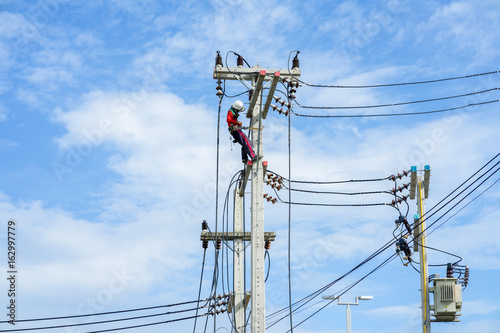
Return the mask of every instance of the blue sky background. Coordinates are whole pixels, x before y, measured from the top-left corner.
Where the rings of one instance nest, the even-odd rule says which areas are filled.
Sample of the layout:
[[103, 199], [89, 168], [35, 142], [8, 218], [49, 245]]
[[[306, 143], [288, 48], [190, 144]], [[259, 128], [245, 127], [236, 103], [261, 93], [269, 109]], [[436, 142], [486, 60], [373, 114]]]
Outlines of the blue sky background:
[[[198, 236], [203, 218], [215, 229], [215, 184], [218, 100], [212, 75], [216, 51], [220, 51], [225, 62], [228, 51], [240, 53], [250, 64], [268, 68], [287, 68], [290, 51], [300, 50], [301, 79], [308, 83], [338, 85], [364, 85], [429, 80], [498, 70], [500, 5], [497, 1], [252, 1], [71, 1], [67, 0], [25, 1], [0, 0], [0, 218], [5, 226], [1, 232], [0, 258], [6, 258], [6, 224], [9, 218], [17, 221], [18, 279], [18, 319], [62, 316], [136, 308], [196, 300], [203, 252]], [[411, 165], [431, 165], [432, 173], [427, 208], [432, 207], [498, 153], [499, 133], [498, 102], [445, 113], [405, 117], [314, 119], [292, 116], [292, 175], [294, 179], [327, 180], [379, 178], [409, 169]], [[292, 211], [291, 237], [293, 302], [338, 278], [392, 238], [397, 211], [390, 207], [344, 208], [296, 206]], [[429, 236], [427, 245], [460, 255], [471, 270], [470, 286], [464, 291], [462, 323], [433, 323], [432, 332], [497, 332], [500, 324], [499, 288], [500, 266], [498, 186], [494, 186]], [[359, 295], [373, 295], [375, 299], [352, 309], [354, 332], [419, 332], [419, 274], [396, 259], [344, 295], [343, 301]], [[500, 87], [500, 75], [496, 74], [430, 84], [368, 89], [330, 89], [299, 87], [296, 100], [303, 105], [350, 106], [394, 103], [458, 95]], [[281, 204], [265, 206], [266, 230], [278, 232], [270, 251], [271, 269], [267, 285], [267, 314], [288, 305], [287, 241], [288, 206]], [[287, 118], [271, 112], [264, 125], [264, 154], [271, 170], [288, 175]], [[294, 109], [303, 114], [349, 114], [428, 111], [498, 100], [498, 90], [467, 97], [388, 108], [338, 111]], [[302, 333], [345, 332], [345, 308], [332, 304], [293, 331]], [[232, 146], [222, 118], [220, 145], [220, 208], [230, 180], [241, 166], [238, 146]], [[296, 201], [346, 203], [391, 201], [389, 196], [350, 197], [294, 195]], [[326, 292], [332, 295], [363, 276], [396, 250], [392, 248]], [[392, 182], [346, 184], [328, 189], [349, 192], [392, 189]], [[146, 328], [140, 332], [193, 331], [193, 320]], [[214, 263], [214, 249], [208, 249], [202, 297], [209, 295]], [[430, 250], [430, 264], [453, 262], [454, 258]], [[233, 96], [246, 90], [239, 82], [227, 82], [226, 93]], [[297, 324], [324, 304], [320, 303], [292, 317]], [[231, 328], [226, 316], [220, 316], [216, 325], [223, 333]], [[286, 319], [267, 331], [286, 332], [290, 325]], [[116, 324], [59, 331], [81, 332], [122, 325]], [[4, 306], [8, 304], [6, 280], [0, 286]], [[495, 174], [478, 191], [493, 185], [498, 178]], [[235, 98], [223, 99], [223, 115]], [[409, 201], [409, 217], [416, 213], [415, 201]], [[433, 267], [429, 272], [445, 275], [444, 267]], [[234, 54], [227, 56], [228, 66], [236, 66]], [[12, 329], [11, 325], [1, 324], [1, 329]]]

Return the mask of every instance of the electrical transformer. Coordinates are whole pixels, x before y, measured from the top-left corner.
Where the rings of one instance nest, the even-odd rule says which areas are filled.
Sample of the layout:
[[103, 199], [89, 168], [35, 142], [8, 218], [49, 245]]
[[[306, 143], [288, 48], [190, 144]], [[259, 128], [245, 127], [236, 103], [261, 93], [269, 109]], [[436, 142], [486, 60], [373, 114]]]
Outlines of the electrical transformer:
[[428, 290], [433, 293], [434, 303], [430, 308], [434, 313], [432, 314], [436, 319], [431, 321], [441, 322], [447, 322], [460, 321], [457, 317], [461, 315], [462, 299], [462, 285], [457, 282], [457, 278], [440, 278], [436, 277], [433, 281], [433, 286]]

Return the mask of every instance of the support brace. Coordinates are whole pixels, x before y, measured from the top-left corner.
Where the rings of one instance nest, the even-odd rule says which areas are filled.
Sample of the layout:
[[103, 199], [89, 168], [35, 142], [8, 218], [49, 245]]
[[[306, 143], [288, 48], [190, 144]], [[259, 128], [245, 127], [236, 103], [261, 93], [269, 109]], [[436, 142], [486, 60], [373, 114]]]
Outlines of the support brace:
[[254, 91], [253, 92], [252, 98], [246, 114], [247, 118], [251, 118], [253, 114], [253, 110], [257, 101], [259, 98], [262, 88], [265, 76], [266, 76], [266, 71], [264, 70], [260, 70], [259, 76], [258, 76]]

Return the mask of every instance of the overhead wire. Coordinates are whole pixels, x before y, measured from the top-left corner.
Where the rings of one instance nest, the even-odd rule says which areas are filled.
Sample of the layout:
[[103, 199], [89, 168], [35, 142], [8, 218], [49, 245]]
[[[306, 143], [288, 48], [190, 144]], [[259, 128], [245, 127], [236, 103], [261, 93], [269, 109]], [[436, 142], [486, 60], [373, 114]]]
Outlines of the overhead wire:
[[488, 187], [479, 194], [471, 200], [465, 205], [463, 206], [456, 212], [452, 215], [446, 220], [439, 225], [428, 233], [427, 235], [429, 235], [431, 234], [437, 229], [446, 223], [452, 218], [462, 211], [465, 208], [474, 201], [479, 198], [483, 194], [490, 189], [495, 185], [496, 185], [500, 178], [499, 178]]
[[[384, 84], [360, 85], [335, 85], [313, 84], [308, 83], [292, 75], [294, 79], [306, 86], [320, 88], [345, 88], [349, 89], [351, 88], [358, 89], [371, 88], [392, 87], [399, 86], [414, 85], [434, 83], [454, 80], [458, 80], [471, 78], [488, 75], [499, 74], [500, 70], [492, 71], [459, 76], [442, 78], [436, 79], [415, 81], [411, 82], [390, 83]], [[301, 52], [297, 50], [293, 50], [289, 52], [288, 61], [288, 69], [291, 74], [290, 65], [291, 54], [295, 51], [297, 55]]]
[[[301, 52], [297, 50], [293, 50], [289, 53], [288, 60], [288, 70], [294, 80], [306, 86], [320, 88], [372, 88], [389, 87], [411, 85], [423, 84], [440, 82], [454, 80], [464, 79], [500, 73], [500, 71], [493, 71], [468, 75], [421, 81], [383, 84], [365, 85], [328, 85], [310, 84], [293, 75], [290, 69], [290, 62], [292, 53], [296, 52], [296, 56]], [[482, 102], [472, 103], [454, 107], [424, 111], [390, 113], [362, 114], [322, 115], [304, 114], [295, 112], [293, 109], [290, 109], [291, 113], [298, 117], [319, 118], [355, 118], [378, 117], [408, 116], [448, 112], [456, 110], [500, 102], [500, 100], [496, 99]], [[299, 107], [309, 109], [360, 109], [386, 107], [398, 106], [451, 99], [481, 94], [500, 89], [497, 87], [480, 91], [457, 95], [406, 102], [392, 103], [388, 103], [376, 105], [354, 106], [303, 106], [295, 100]]]
[[[190, 316], [192, 317], [179, 318], [166, 321], [157, 322], [142, 324], [136, 325], [117, 328], [106, 329], [87, 332], [85, 333], [102, 333], [116, 331], [132, 329], [136, 328], [140, 328], [158, 325], [181, 321], [194, 319], [197, 316]], [[208, 315], [206, 314], [202, 314], [204, 315], [199, 315], [199, 317]], [[213, 317], [216, 318], [216, 316]]]
[[392, 196], [393, 196], [393, 193], [389, 191], [376, 191], [354, 192], [349, 192], [327, 191], [316, 191], [312, 190], [300, 189], [288, 187], [285, 185], [283, 185], [284, 188], [292, 191], [299, 192], [315, 194], [324, 194], [341, 195], [345, 195], [349, 196], [360, 195], [381, 194], [388, 194]]
[[[48, 317], [39, 318], [23, 319], [16, 319], [16, 322], [30, 322], [41, 321], [56, 320], [69, 319], [90, 317], [116, 314], [132, 312], [150, 310], [164, 308], [174, 307], [179, 306], [196, 303], [209, 301], [210, 298], [205, 298], [207, 299], [175, 303], [173, 304], [162, 305], [146, 307], [123, 310], [96, 313], [75, 315], [66, 316]], [[8, 323], [8, 321], [0, 321], [0, 323]]]
[[[203, 279], [204, 270], [206, 254], [206, 248], [204, 248], [203, 255], [200, 280], [198, 295], [198, 303], [197, 301], [198, 308], [196, 311], [196, 316], [198, 315], [200, 298], [201, 296], [202, 285]], [[193, 326], [193, 333], [195, 333], [196, 330], [197, 320], [198, 317], [196, 317]]]
[[[428, 214], [442, 203], [460, 188], [463, 186], [475, 176], [489, 164], [500, 155], [498, 154], [483, 166], [465, 181], [443, 199], [441, 200], [424, 215], [417, 220], [416, 224], [413, 228], [418, 228], [423, 222], [425, 217], [425, 221], [433, 217], [438, 212], [445, 207], [450, 204], [468, 189], [487, 174], [500, 163], [499, 161], [491, 168], [481, 175], [468, 186], [438, 209], [431, 214]], [[474, 188], [451, 207], [423, 230], [412, 238], [410, 243], [413, 242], [421, 246], [423, 246], [416, 240], [431, 227], [454, 209], [458, 205], [463, 201], [495, 174], [500, 170], [498, 167], [496, 170]], [[469, 204], [480, 196], [494, 185], [496, 184], [496, 180], [495, 182], [464, 206], [458, 211], [437, 227], [428, 234], [429, 235], [435, 230], [447, 222], [454, 216]], [[462, 259], [461, 257], [455, 254], [445, 251], [427, 246], [424, 247], [453, 256], [460, 259], [452, 264], [457, 265]], [[442, 265], [432, 265], [435, 266], [444, 266]]]
[[487, 72], [467, 75], [437, 79], [416, 81], [412, 82], [391, 83], [387, 84], [360, 85], [328, 85], [310, 84], [301, 80], [298, 81], [310, 87], [329, 88], [371, 88], [390, 87], [399, 86], [414, 85], [434, 83], [455, 80], [472, 78], [482, 76], [496, 74], [500, 73], [500, 71], [491, 71]]
[[[459, 204], [463, 201], [476, 190], [482, 185], [490, 178], [500, 170], [500, 168], [497, 168], [494, 172], [494, 173], [490, 175], [469, 192], [466, 196], [462, 198], [455, 204], [444, 213], [438, 218], [427, 226], [426, 227], [425, 231], [431, 227], [441, 219], [452, 210]], [[421, 234], [420, 232], [419, 236]]]
[[269, 170], [268, 169], [269, 172], [274, 174], [278, 176], [291, 183], [295, 183], [316, 184], [339, 184], [357, 182], [375, 182], [380, 181], [387, 180], [391, 179], [392, 175], [387, 177], [380, 178], [366, 179], [354, 179], [350, 180], [328, 181], [319, 181], [297, 180], [292, 180], [288, 179], [273, 171]]
[[[104, 320], [92, 322], [79, 323], [71, 324], [65, 324], [50, 326], [40, 327], [24, 328], [20, 328], [9, 330], [0, 330], [0, 332], [15, 332], [40, 330], [55, 329], [73, 327], [87, 326], [92, 325], [112, 323], [116, 322], [133, 320], [142, 319], [173, 314], [197, 310], [200, 308], [195, 308], [181, 310], [167, 312], [165, 313], [161, 313], [145, 315], [132, 317], [113, 319]], [[201, 315], [197, 315], [189, 317], [190, 319], [199, 316], [205, 316], [206, 314]], [[201, 307], [201, 308], [206, 307], [206, 305]], [[114, 330], [119, 330], [118, 328]]]
[[465, 105], [454, 107], [442, 109], [426, 111], [407, 112], [393, 113], [370, 114], [340, 115], [318, 115], [300, 114], [294, 111], [290, 112], [296, 116], [312, 118], [356, 118], [379, 117], [406, 116], [428, 114], [448, 112], [452, 111], [471, 107], [476, 106], [480, 106], [488, 104], [500, 102], [500, 100], [490, 100], [490, 101], [471, 103]]
[[[215, 239], [213, 242], [215, 250], [214, 259], [214, 273], [213, 278], [217, 278], [217, 279], [212, 279], [212, 289], [215, 295], [217, 287], [217, 283], [213, 284], [218, 278], [218, 258], [219, 252], [217, 248], [217, 241], [218, 220], [219, 182], [219, 175], [220, 153], [220, 123], [222, 102], [224, 95], [219, 96], [219, 101], [217, 117], [217, 140], [216, 163], [216, 170], [215, 203]], [[216, 316], [214, 316], [214, 329], [215, 331], [216, 320]], [[207, 326], [205, 324], [205, 331]], [[215, 275], [217, 271], [217, 276]], [[208, 322], [208, 317], [206, 322]]]
[[[428, 111], [424, 112], [392, 114], [363, 115], [350, 115], [347, 117], [355, 117], [378, 116], [407, 115], [432, 113], [443, 112], [454, 110], [462, 108], [486, 104], [499, 102], [500, 100], [494, 100], [496, 101], [491, 101], [479, 103], [473, 103], [466, 105], [453, 108], [438, 110]], [[407, 83], [365, 86], [351, 86], [356, 88], [367, 87], [374, 87], [391, 86], [400, 85], [415, 84], [436, 82], [448, 80], [453, 80], [457, 79], [491, 74], [500, 72], [495, 72], [485, 73], [466, 76], [426, 81]], [[289, 204], [289, 210], [291, 210], [291, 205], [293, 204], [291, 198], [291, 186], [288, 188], [289, 192], [289, 198], [288, 202], [282, 201]], [[288, 306], [290, 320], [292, 316], [292, 311], [291, 296], [289, 298], [289, 308]], [[462, 97], [464, 96], [456, 96], [452, 97], [440, 98], [441, 99], [445, 99]], [[407, 216], [409, 209], [409, 204], [405, 201], [408, 209], [405, 216]], [[301, 324], [302, 322], [295, 326], [291, 325], [291, 330]], [[291, 166], [289, 169], [289, 180], [291, 177]], [[327, 116], [330, 117], [346, 117], [341, 115], [335, 116]], [[401, 213], [400, 209], [396, 204], [396, 209]], [[471, 93], [476, 94], [487, 92], [485, 91], [481, 92]], [[418, 102], [416, 101], [414, 102], [406, 102], [409, 104]], [[498, 89], [498, 88], [487, 90], [489, 91]], [[394, 253], [390, 258], [395, 256]], [[289, 156], [289, 164], [291, 158]], [[294, 306], [298, 303], [293, 303]], [[308, 116], [307, 114], [302, 116]], [[326, 117], [325, 115], [320, 117]], [[456, 197], [452, 199], [453, 201]], [[444, 215], [448, 213], [447, 211]], [[289, 294], [291, 295], [291, 290]], [[466, 94], [465, 96], [470, 94]], [[417, 101], [420, 102], [424, 101]], [[290, 117], [289, 120], [290, 123]], [[289, 219], [290, 222], [290, 216]]]
[[299, 107], [299, 108], [310, 109], [340, 110], [351, 109], [366, 109], [373, 108], [390, 107], [406, 105], [422, 103], [438, 101], [458, 98], [465, 97], [487, 93], [493, 91], [500, 90], [500, 88], [497, 87], [484, 90], [467, 93], [458, 95], [443, 97], [422, 100], [403, 102], [371, 105], [349, 106], [304, 106], [299, 103], [295, 100]]
[[[342, 295], [353, 288], [369, 276], [387, 264], [395, 258], [396, 254], [394, 253], [385, 260], [380, 264], [364, 276], [353, 283], [341, 293], [338, 295], [340, 296]], [[294, 328], [296, 328], [302, 324], [310, 319], [321, 311], [334, 301], [333, 299], [325, 305], [294, 326]], [[290, 329], [287, 333], [291, 331]]]
[[[467, 190], [482, 178], [484, 177], [500, 163], [499, 161], [470, 184], [457, 194], [451, 199], [440, 207], [435, 211], [433, 210], [440, 205], [445, 199], [442, 200], [436, 205], [427, 211], [425, 215], [419, 217], [419, 221], [417, 225], [421, 224], [423, 221], [423, 219], [428, 219], [435, 215], [438, 212], [443, 209]], [[440, 219], [446, 214], [454, 208], [468, 196], [497, 172], [500, 170], [498, 167], [495, 171], [484, 180], [456, 204], [451, 207], [447, 212], [440, 217], [435, 223]], [[481, 170], [483, 169], [497, 157], [500, 155], [500, 154], [497, 154], [494, 159], [493, 159], [488, 162], [464, 182], [460, 185], [454, 190], [445, 198], [447, 198], [452, 194], [456, 192], [459, 188], [466, 184], [475, 175]], [[427, 230], [428, 229], [431, 225], [427, 226]]]
[[[293, 304], [295, 307], [295, 311], [311, 301], [314, 298], [340, 280], [357, 269], [383, 252], [396, 242], [392, 239], [362, 262], [339, 278], [335, 280], [331, 283], [318, 290], [296, 302]], [[271, 319], [282, 313], [283, 310], [279, 310], [269, 316], [269, 319]], [[287, 316], [286, 314], [285, 316], [278, 319], [273, 322], [268, 326], [270, 327], [276, 324]], [[440, 218], [441, 218], [449, 212], [445, 212]], [[395, 256], [397, 254], [393, 254], [389, 259]], [[474, 191], [473, 189], [467, 196]], [[495, 182], [490, 188], [497, 183]], [[448, 253], [447, 254], [453, 255], [455, 254]], [[482, 182], [483, 184], [487, 179]], [[482, 184], [480, 184], [476, 187], [478, 187]], [[459, 201], [461, 202], [464, 198]], [[480, 170], [484, 168], [483, 166]]]
[[[427, 215], [435, 209], [448, 198], [452, 195], [473, 178], [491, 163], [500, 156], [500, 153], [498, 153], [481, 167], [458, 186], [455, 189], [442, 199], [435, 205], [426, 212]], [[498, 165], [498, 163], [497, 162], [494, 166]], [[479, 177], [482, 178], [482, 177], [483, 176]], [[490, 170], [492, 169], [491, 167]]]

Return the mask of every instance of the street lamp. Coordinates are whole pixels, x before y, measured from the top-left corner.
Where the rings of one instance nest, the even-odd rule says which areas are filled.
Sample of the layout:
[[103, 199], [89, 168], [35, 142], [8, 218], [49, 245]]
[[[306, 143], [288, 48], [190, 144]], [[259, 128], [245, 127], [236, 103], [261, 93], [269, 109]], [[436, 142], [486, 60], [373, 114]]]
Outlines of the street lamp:
[[337, 305], [345, 305], [347, 306], [346, 313], [346, 332], [348, 333], [352, 333], [351, 322], [351, 314], [350, 305], [359, 305], [359, 300], [372, 300], [374, 296], [357, 296], [354, 303], [350, 302], [341, 302], [340, 297], [341, 296], [333, 295], [323, 295], [322, 298], [325, 299], [333, 300], [337, 299], [338, 301]]

